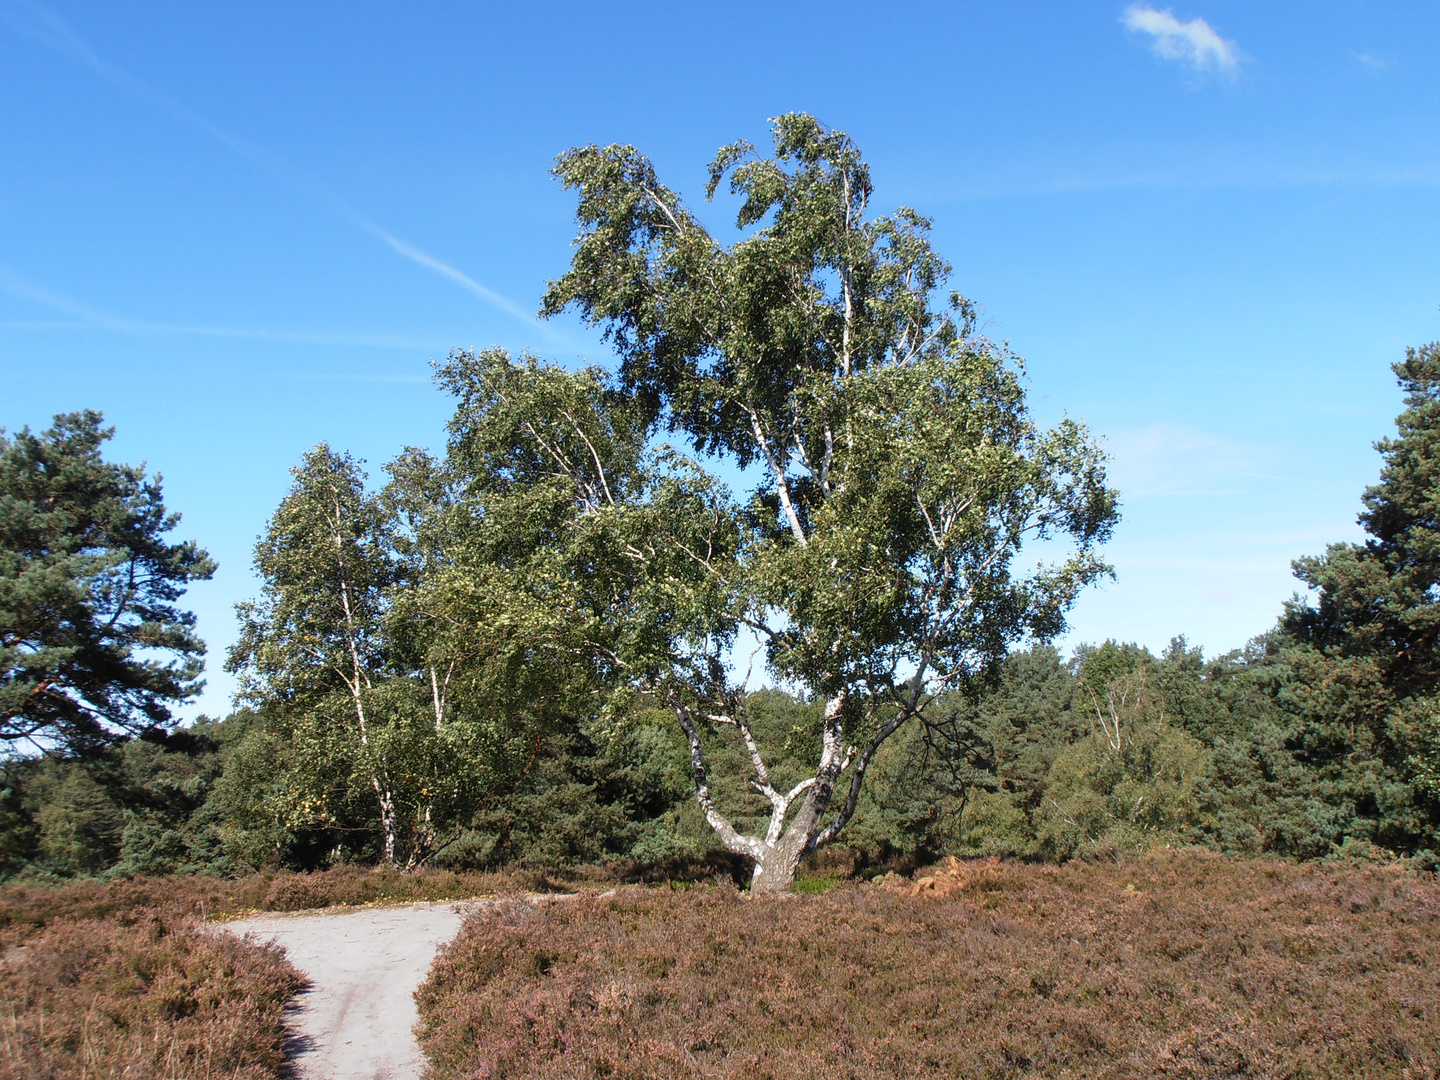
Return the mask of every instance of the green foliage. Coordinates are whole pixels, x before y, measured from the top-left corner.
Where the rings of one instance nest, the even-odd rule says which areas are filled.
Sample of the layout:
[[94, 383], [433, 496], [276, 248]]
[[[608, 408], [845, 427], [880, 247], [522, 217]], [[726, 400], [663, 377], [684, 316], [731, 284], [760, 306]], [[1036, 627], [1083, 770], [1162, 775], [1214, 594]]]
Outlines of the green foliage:
[[[861, 860], [915, 863], [949, 854], [1068, 858], [1198, 843], [1231, 853], [1327, 859], [1440, 849], [1440, 346], [1412, 350], [1397, 368], [1407, 401], [1361, 521], [1371, 537], [1295, 563], [1316, 600], [1290, 602], [1277, 628], [1236, 652], [1209, 658], [1177, 637], [1162, 656], [1115, 640], [1079, 648], [1068, 662], [1048, 645], [1081, 589], [1108, 571], [1096, 554], [1118, 516], [1099, 447], [1069, 419], [1046, 432], [1028, 416], [1020, 358], [975, 333], [976, 308], [957, 294], [937, 302], [950, 268], [929, 248], [928, 221], [908, 209], [870, 217], [871, 176], [849, 138], [797, 113], [776, 119], [772, 159], [735, 143], [712, 162], [707, 197], [725, 183], [739, 200], [737, 242], [720, 244], [633, 147], [580, 147], [559, 157], [555, 174], [578, 195], [580, 232], [570, 270], [548, 288], [543, 311], [577, 310], [617, 347], [619, 370], [574, 369], [498, 350], [452, 353], [436, 377], [456, 401], [443, 456], [407, 448], [373, 489], [359, 462], [322, 444], [306, 454], [254, 552], [262, 594], [240, 608], [242, 634], [230, 656], [245, 706], [225, 722], [164, 734], [168, 703], [195, 692], [201, 646], [175, 602], [185, 582], [214, 569], [201, 550], [160, 540], [176, 524], [144, 470], [103, 463], [98, 413], [58, 417], [51, 432], [0, 439], [1, 739], [47, 746], [42, 757], [0, 762], [0, 874], [60, 877], [369, 863], [460, 868], [708, 857], [719, 846], [755, 864], [754, 888], [787, 888], [805, 856], [842, 837]], [[773, 689], [756, 691], [729, 666], [735, 643], [753, 634]], [[734, 494], [708, 468], [718, 456], [758, 481], [750, 493]], [[1021, 570], [1022, 544], [1039, 540], [1058, 561]]]
[[[1072, 701], [1030, 704], [1024, 724], [997, 734], [996, 717], [1022, 690], [1017, 657], [1008, 662], [997, 687], [922, 739], [912, 738], [879, 766], [911, 777], [884, 788], [862, 833], [873, 850], [1046, 852], [1054, 855], [1189, 840], [1239, 854], [1273, 853], [1295, 858], [1346, 858], [1363, 849], [1411, 853], [1431, 862], [1440, 843], [1440, 659], [1435, 633], [1440, 624], [1440, 491], [1433, 462], [1440, 460], [1440, 345], [1410, 351], [1395, 369], [1407, 399], [1396, 437], [1377, 444], [1385, 460], [1380, 482], [1366, 490], [1361, 522], [1371, 537], [1363, 544], [1333, 544], [1322, 557], [1296, 560], [1296, 573], [1317, 593], [1313, 603], [1297, 598], [1288, 605], [1278, 627], [1242, 652], [1208, 661], [1178, 638], [1159, 660], [1135, 647], [1110, 643], [1077, 651]], [[1009, 776], [1003, 747], [1033, 747], [1034, 729], [1042, 730], [1040, 768]], [[1081, 715], [1089, 717], [1089, 738], [1074, 726]], [[899, 794], [918, 777], [914, 798]], [[1051, 676], [1064, 684], [1051, 657]]]
[[1118, 849], [1140, 851], [1186, 840], [1195, 814], [1195, 789], [1205, 750], [1196, 739], [1153, 714], [1153, 700], [1116, 712], [1123, 723], [1114, 741], [1099, 732], [1068, 747], [1053, 763], [1047, 778], [1045, 797], [1035, 815], [1036, 841], [1041, 850], [1060, 858]]
[[1371, 536], [1364, 544], [1333, 544], [1324, 555], [1296, 560], [1296, 575], [1317, 593], [1314, 605], [1298, 597], [1287, 606], [1278, 643], [1288, 670], [1278, 695], [1293, 718], [1286, 742], [1327, 780], [1336, 812], [1354, 818], [1371, 841], [1403, 851], [1440, 847], [1440, 809], [1435, 782], [1440, 760], [1434, 709], [1440, 681], [1440, 490], [1435, 464], [1440, 458], [1440, 343], [1408, 351], [1394, 369], [1405, 394], [1406, 409], [1397, 419], [1398, 436], [1376, 444], [1384, 460], [1379, 483], [1366, 489], [1360, 523]]
[[[459, 866], [590, 861], [634, 852], [661, 859], [686, 848], [656, 824], [677, 799], [674, 746], [620, 705], [602, 717], [592, 671], [572, 645], [620, 626], [609, 593], [586, 592], [600, 548], [566, 546], [570, 493], [545, 475], [548, 459], [507, 453], [505, 406], [530, 392], [548, 400], [561, 415], [580, 416], [587, 407], [586, 388], [540, 369], [514, 367], [502, 354], [453, 358], [443, 376], [462, 399], [445, 462], [409, 450], [388, 467], [389, 483], [372, 494], [357, 463], [322, 446], [308, 454], [256, 553], [266, 591], [242, 610], [245, 632], [231, 659], [255, 708], [254, 725], [229, 756], [212, 811], [226, 856], [242, 865], [316, 866], [351, 860]], [[685, 496], [668, 473], [655, 480], [661, 499]], [[616, 467], [601, 482], [617, 485], [646, 482]], [[609, 526], [621, 532], [646, 528], [646, 522], [615, 515]], [[625, 438], [590, 428], [586, 436], [622, 447]], [[640, 638], [656, 632], [639, 620], [626, 626]], [[551, 447], [578, 440], [562, 427]]]
[[[697, 449], [766, 467], [748, 518], [755, 535], [743, 595], [755, 620], [771, 608], [785, 613], [785, 627], [769, 638], [771, 667], [782, 677], [826, 694], [860, 680], [878, 688], [897, 659], [959, 675], [998, 657], [1016, 633], [1053, 634], [1076, 591], [1105, 570], [1089, 549], [1107, 535], [1116, 513], [1097, 449], [1073, 422], [1042, 434], [1028, 420], [1013, 356], [973, 336], [974, 308], [956, 294], [941, 311], [931, 301], [950, 269], [928, 246], [929, 222], [906, 208], [889, 217], [867, 218], [870, 175], [850, 139], [801, 113], [774, 121], [775, 159], [759, 159], [745, 142], [721, 149], [712, 165], [708, 196], [726, 180], [743, 201], [736, 224], [751, 233], [728, 249], [717, 243], [634, 148], [588, 146], [561, 155], [555, 173], [579, 194], [580, 237], [570, 272], [550, 286], [543, 309], [549, 314], [572, 306], [604, 329], [621, 356], [620, 386], [630, 402], [690, 437]], [[1014, 538], [1030, 531], [1074, 537], [1075, 557], [1032, 578], [1011, 579]]]
[[[871, 794], [861, 809], [849, 842], [871, 858], [928, 861], [945, 854], [1067, 857], [1198, 842], [1223, 846], [1230, 835], [1215, 810], [1236, 797], [1224, 789], [1214, 742], [1191, 732], [1198, 716], [1220, 730], [1245, 732], [1241, 747], [1278, 714], [1272, 699], [1249, 688], [1268, 674], [1236, 655], [1209, 662], [1178, 639], [1161, 659], [1136, 646], [1113, 643], [1080, 648], [1069, 665], [1052, 648], [1040, 647], [1009, 656], [994, 683], [977, 693], [951, 696], [939, 718], [897, 739], [877, 761]], [[1299, 766], [1293, 782], [1314, 780]], [[1246, 807], [1252, 815], [1269, 813], [1263, 805]], [[1282, 850], [1263, 842], [1253, 850]]]
[[199, 693], [204, 645], [194, 633], [195, 618], [175, 605], [189, 581], [211, 577], [216, 564], [192, 542], [169, 544], [164, 538], [181, 520], [164, 506], [160, 476], [147, 477], [144, 468], [104, 462], [101, 445], [113, 435], [96, 411], [56, 415], [53, 427], [36, 436], [26, 428], [8, 438], [0, 428], [0, 743], [18, 749], [56, 747], [87, 753], [127, 734], [170, 723], [169, 706]]
[[[527, 525], [541, 507], [554, 551], [530, 563], [529, 597], [515, 599], [516, 621], [559, 608], [560, 619], [534, 626], [536, 644], [565, 655], [587, 654], [606, 687], [674, 709], [690, 743], [699, 805], [728, 848], [756, 860], [758, 883], [786, 887], [799, 854], [834, 840], [854, 812], [866, 769], [882, 743], [941, 696], [992, 668], [1016, 639], [1056, 635], [1078, 591], [1108, 570], [1094, 553], [1116, 520], [1116, 494], [1106, 487], [1102, 452], [1070, 419], [1045, 432], [1027, 414], [1018, 357], [974, 334], [976, 309], [957, 294], [934, 303], [950, 268], [930, 249], [929, 222], [911, 210], [870, 217], [871, 177], [851, 139], [801, 113], [775, 119], [773, 159], [741, 142], [721, 149], [711, 166], [707, 197], [725, 183], [740, 200], [737, 243], [721, 245], [634, 148], [587, 146], [562, 154], [554, 172], [578, 195], [581, 232], [569, 272], [551, 284], [543, 305], [548, 315], [573, 307], [603, 330], [620, 355], [619, 377], [457, 354], [442, 375], [463, 400], [451, 437], [480, 450], [477, 495], [496, 516], [521, 485]], [[760, 636], [771, 676], [824, 703], [812, 719], [814, 756], [791, 793], [770, 773], [743, 687], [728, 683], [724, 655], [741, 627]], [[718, 731], [732, 731], [745, 749], [770, 827], [735, 825], [708, 784], [708, 759]], [[653, 427], [683, 434], [700, 455], [718, 455], [762, 474], [748, 501], [734, 500], [693, 461], [649, 441]], [[1060, 561], [1020, 574], [1014, 559], [1026, 540], [1062, 540]]]
[[211, 817], [212, 799], [227, 751], [226, 743], [236, 736], [236, 722], [217, 723], [203, 719], [196, 724], [167, 734], [152, 732], [145, 737], [77, 759], [50, 755], [5, 763], [6, 804], [5, 861], [0, 873], [35, 877], [114, 876], [228, 870], [232, 865], [225, 857]]
[[[776, 120], [774, 160], [741, 145], [723, 148], [712, 167], [709, 195], [724, 181], [742, 198], [740, 242], [721, 246], [630, 147], [586, 147], [561, 156], [555, 171], [580, 197], [581, 234], [571, 271], [549, 288], [546, 313], [572, 306], [605, 328], [621, 355], [618, 376], [490, 352], [452, 354], [437, 379], [457, 400], [443, 460], [409, 449], [387, 467], [389, 482], [372, 493], [358, 463], [322, 445], [308, 454], [255, 552], [263, 595], [241, 609], [243, 633], [230, 658], [256, 719], [230, 752], [209, 813], [226, 857], [253, 865], [375, 858], [393, 862], [597, 859], [622, 854], [659, 858], [709, 845], [693, 811], [676, 805], [687, 748], [656, 723], [655, 707], [681, 719], [702, 815], [730, 848], [765, 863], [797, 798], [776, 880], [786, 883], [801, 852], [833, 839], [854, 811], [864, 772], [885, 740], [937, 700], [992, 668], [1017, 638], [1054, 635], [1079, 590], [1107, 570], [1094, 554], [1117, 516], [1099, 449], [1077, 423], [1041, 431], [1027, 414], [1018, 358], [974, 334], [975, 308], [957, 295], [933, 303], [949, 268], [929, 249], [928, 222], [910, 210], [869, 218], [870, 176], [849, 138], [798, 114]], [[805, 695], [751, 694], [730, 682], [725, 656], [741, 629], [761, 634], [769, 672]], [[694, 458], [656, 440], [661, 429], [683, 433], [697, 451], [763, 467], [765, 480], [738, 500]], [[1014, 560], [1026, 539], [1069, 542], [1059, 562], [1022, 575]], [[823, 821], [838, 784], [847, 789], [832, 820]]]

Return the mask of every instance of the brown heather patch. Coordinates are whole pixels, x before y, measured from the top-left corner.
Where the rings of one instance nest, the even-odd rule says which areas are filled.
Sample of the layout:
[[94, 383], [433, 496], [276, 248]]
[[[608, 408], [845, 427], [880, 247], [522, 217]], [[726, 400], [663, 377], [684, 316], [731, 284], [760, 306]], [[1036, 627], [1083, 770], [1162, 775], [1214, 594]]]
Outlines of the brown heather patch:
[[635, 890], [538, 907], [516, 904], [474, 917], [440, 956], [419, 993], [422, 1039], [435, 1079], [580, 1077], [613, 1080], [705, 1078], [1076, 1077], [1435, 1077], [1440, 1048], [1440, 887], [1394, 868], [1349, 869], [1226, 860], [1195, 852], [1166, 853], [1132, 864], [953, 864], [925, 874], [929, 886], [843, 884], [821, 895], [755, 901], [729, 887]]
[[405, 873], [395, 870], [348, 866], [310, 873], [273, 872], [235, 879], [202, 876], [136, 878], [107, 881], [83, 880], [61, 885], [13, 885], [0, 888], [0, 947], [18, 943], [55, 920], [104, 918], [147, 911], [190, 914], [202, 918], [222, 918], [260, 911], [294, 911], [335, 906], [385, 905], [591, 888], [600, 889], [616, 883], [620, 879], [598, 868], [578, 867], [561, 871], [518, 871], [498, 873], [427, 871]]
[[151, 914], [130, 921], [61, 920], [6, 952], [0, 978], [0, 1077], [11, 1080], [69, 1077], [102, 1080], [147, 1080], [151, 1078], [261, 1080], [277, 1076], [283, 1059], [282, 1008], [305, 981], [284, 959], [281, 949], [246, 944], [230, 936], [207, 934], [190, 918], [173, 919]]

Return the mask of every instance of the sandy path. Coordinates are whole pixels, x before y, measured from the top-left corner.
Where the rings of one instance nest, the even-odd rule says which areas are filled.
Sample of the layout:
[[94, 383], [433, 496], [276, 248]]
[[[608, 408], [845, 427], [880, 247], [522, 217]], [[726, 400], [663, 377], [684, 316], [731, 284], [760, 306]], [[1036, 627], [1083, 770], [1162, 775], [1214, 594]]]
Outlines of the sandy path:
[[267, 916], [230, 921], [220, 925], [227, 930], [281, 943], [292, 962], [310, 978], [313, 987], [298, 997], [289, 1021], [294, 1033], [289, 1051], [299, 1080], [419, 1080], [424, 1064], [411, 1030], [419, 1017], [411, 994], [426, 975], [438, 947], [455, 936], [466, 914], [482, 903], [474, 901]]

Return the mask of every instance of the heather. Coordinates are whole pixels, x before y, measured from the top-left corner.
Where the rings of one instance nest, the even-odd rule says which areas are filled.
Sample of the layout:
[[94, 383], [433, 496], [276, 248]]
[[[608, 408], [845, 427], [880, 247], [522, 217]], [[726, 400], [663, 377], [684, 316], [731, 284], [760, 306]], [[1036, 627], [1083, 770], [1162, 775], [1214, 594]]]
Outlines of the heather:
[[0, 1035], [5, 1049], [0, 1075], [7, 1079], [60, 1077], [261, 1080], [282, 1075], [284, 1040], [281, 1018], [287, 1000], [304, 985], [304, 977], [284, 960], [281, 950], [206, 932], [193, 917], [134, 912], [106, 919], [59, 919], [5, 951], [0, 977]]
[[[0, 945], [17, 945], [56, 922], [92, 920], [124, 920], [150, 916], [218, 918], [262, 911], [287, 912], [338, 906], [378, 905], [571, 891], [583, 888], [600, 889], [646, 878], [640, 869], [615, 870], [578, 866], [546, 871], [519, 869], [500, 873], [433, 871], [401, 872], [391, 868], [346, 866], [317, 872], [273, 871], [232, 878], [199, 875], [102, 880], [84, 879], [64, 884], [17, 884], [0, 887]], [[671, 868], [679, 880], [723, 873], [722, 866], [698, 863]]]
[[306, 981], [277, 947], [254, 944], [203, 926], [205, 918], [256, 910], [287, 911], [318, 907], [448, 899], [574, 886], [586, 877], [584, 869], [555, 880], [542, 874], [416, 873], [347, 867], [312, 874], [268, 873], [232, 879], [199, 876], [80, 881], [65, 885], [18, 885], [0, 889], [0, 1034], [5, 1050], [0, 1070], [3, 1080], [58, 1077], [200, 1080], [261, 1080], [284, 1075], [283, 1009]]
[[818, 894], [756, 899], [727, 886], [631, 890], [540, 906], [513, 904], [473, 918], [440, 956], [420, 994], [422, 1041], [436, 1080], [460, 1078], [980, 1077], [1429, 1077], [1439, 1064], [1440, 885], [1392, 865], [1351, 868], [1261, 860], [1239, 861], [1187, 850], [1122, 861], [1072, 861], [1063, 865], [999, 861], [955, 862], [895, 885], [840, 882]]

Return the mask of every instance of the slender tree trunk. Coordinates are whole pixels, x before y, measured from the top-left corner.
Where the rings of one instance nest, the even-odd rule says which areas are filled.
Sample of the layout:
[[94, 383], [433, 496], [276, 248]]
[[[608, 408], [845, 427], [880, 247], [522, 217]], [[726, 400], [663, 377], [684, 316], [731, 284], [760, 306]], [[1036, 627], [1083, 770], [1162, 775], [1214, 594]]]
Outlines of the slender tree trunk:
[[393, 799], [387, 786], [382, 786], [377, 776], [372, 775], [372, 783], [380, 805], [382, 827], [384, 835], [384, 858], [389, 865], [395, 866], [397, 859], [396, 849], [397, 845], [397, 819]]

